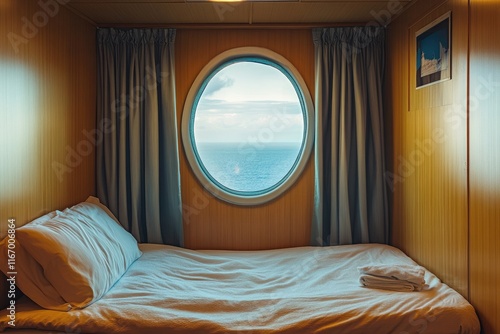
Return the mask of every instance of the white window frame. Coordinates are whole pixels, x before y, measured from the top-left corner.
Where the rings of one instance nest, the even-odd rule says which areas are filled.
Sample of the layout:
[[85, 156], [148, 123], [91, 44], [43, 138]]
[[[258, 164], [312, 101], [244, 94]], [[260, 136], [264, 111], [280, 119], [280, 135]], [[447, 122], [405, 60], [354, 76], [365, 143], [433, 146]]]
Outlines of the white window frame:
[[[191, 87], [186, 98], [183, 110], [181, 129], [182, 140], [185, 153], [192, 170], [205, 189], [221, 200], [237, 205], [251, 206], [266, 203], [280, 196], [294, 184], [302, 173], [309, 159], [312, 150], [314, 138], [314, 106], [308, 88], [298, 70], [284, 57], [268, 49], [257, 47], [241, 47], [226, 51], [213, 58], [200, 72]], [[294, 166], [288, 173], [283, 181], [266, 193], [248, 193], [233, 191], [217, 184], [206, 174], [195, 150], [194, 137], [191, 132], [195, 113], [194, 109], [198, 93], [212, 73], [225, 64], [239, 58], [260, 58], [278, 65], [287, 72], [295, 82], [292, 82], [297, 88], [304, 114], [304, 136], [301, 150]]]

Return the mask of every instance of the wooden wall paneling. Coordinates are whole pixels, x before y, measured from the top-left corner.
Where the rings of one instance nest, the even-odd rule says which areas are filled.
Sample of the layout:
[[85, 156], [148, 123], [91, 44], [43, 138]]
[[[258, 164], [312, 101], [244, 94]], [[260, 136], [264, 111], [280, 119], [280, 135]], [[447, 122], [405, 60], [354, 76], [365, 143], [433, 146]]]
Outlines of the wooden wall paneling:
[[[467, 297], [468, 291], [468, 264], [467, 175], [467, 138], [465, 120], [450, 122], [453, 111], [466, 107], [467, 70], [467, 38], [467, 22], [468, 12], [466, 0], [444, 1], [439, 2], [423, 0], [412, 6], [389, 26], [388, 57], [388, 81], [394, 81], [389, 98], [391, 107], [393, 140], [386, 144], [392, 153], [388, 170], [397, 176], [391, 212], [393, 230], [392, 243], [403, 250], [418, 262], [432, 271], [445, 282]], [[452, 36], [452, 52], [453, 64], [452, 80], [415, 90], [415, 63], [416, 51], [415, 32], [451, 9], [453, 17]]]
[[[387, 186], [390, 212], [391, 232], [391, 240], [400, 240], [404, 234], [404, 224], [394, 223], [401, 221], [403, 214], [403, 207], [400, 203], [403, 199], [402, 191], [403, 189], [402, 185], [405, 179], [400, 176], [397, 166], [403, 145], [403, 134], [401, 125], [407, 113], [403, 112], [406, 99], [406, 92], [399, 89], [407, 77], [406, 64], [404, 57], [394, 57], [390, 59], [387, 68], [387, 76], [385, 94], [385, 112], [384, 116], [386, 166], [385, 179]], [[408, 40], [404, 37], [405, 31], [400, 29], [390, 29], [388, 34], [387, 51], [388, 54], [399, 54], [404, 55], [407, 48], [406, 41]], [[392, 94], [393, 91], [399, 91], [400, 94]]]
[[[202, 249], [265, 249], [309, 245], [310, 225], [312, 217], [313, 189], [313, 160], [312, 155], [301, 177], [284, 195], [269, 203], [253, 207], [240, 207], [226, 203], [214, 197], [206, 191], [194, 175], [185, 156], [180, 140], [181, 159], [180, 164], [183, 202], [185, 213], [185, 246], [189, 248]], [[300, 72], [309, 88], [311, 95], [314, 96], [314, 52], [311, 29], [279, 30], [239, 30], [178, 30], [176, 40], [176, 69], [178, 122], [181, 122], [185, 99], [192, 84], [199, 72], [213, 57], [231, 48], [253, 46], [268, 48], [287, 58]]]
[[[94, 193], [94, 154], [92, 149], [84, 151], [80, 161], [72, 160], [69, 166], [66, 160], [68, 147], [78, 151], [78, 145], [84, 138], [83, 129], [92, 130], [95, 126], [95, 28], [77, 18], [63, 7], [53, 7], [49, 14], [35, 1], [4, 0], [0, 4], [0, 105], [0, 239], [6, 235], [8, 219], [14, 218], [18, 227], [45, 213], [77, 203]], [[5, 306], [6, 290], [5, 279], [0, 277], [0, 308]], [[54, 163], [58, 163], [60, 179], [54, 169]]]
[[387, 56], [388, 60], [387, 69], [387, 81], [386, 102], [387, 108], [385, 120], [386, 124], [386, 145], [387, 165], [386, 180], [388, 187], [390, 200], [392, 243], [402, 249], [416, 249], [413, 244], [419, 244], [414, 224], [404, 224], [413, 219], [416, 210], [412, 209], [415, 185], [415, 175], [412, 168], [407, 164], [407, 157], [414, 148], [413, 143], [415, 136], [415, 113], [409, 113], [410, 89], [408, 85], [410, 81], [410, 43], [413, 36], [409, 30], [409, 23], [418, 21], [423, 15], [444, 2], [420, 1], [417, 6], [413, 5], [398, 18], [389, 25], [388, 29]]
[[[6, 235], [7, 218], [15, 218], [18, 226], [52, 210], [64, 208], [83, 200], [94, 192], [94, 147], [85, 144], [86, 138], [83, 131], [95, 129], [95, 86], [96, 80], [95, 27], [80, 19], [62, 6], [54, 7], [48, 12], [35, 1], [3, 0], [0, 9], [0, 91], [2, 103], [0, 113], [0, 236]], [[69, 161], [70, 150], [78, 153]]]
[[470, 33], [470, 77], [469, 118], [470, 122], [469, 139], [470, 170], [469, 174], [470, 236], [470, 299], [480, 317], [483, 333], [500, 333], [500, 255], [500, 111], [500, 43], [498, 37], [500, 33], [498, 22], [500, 15], [500, 5], [499, 1], [471, 0]]

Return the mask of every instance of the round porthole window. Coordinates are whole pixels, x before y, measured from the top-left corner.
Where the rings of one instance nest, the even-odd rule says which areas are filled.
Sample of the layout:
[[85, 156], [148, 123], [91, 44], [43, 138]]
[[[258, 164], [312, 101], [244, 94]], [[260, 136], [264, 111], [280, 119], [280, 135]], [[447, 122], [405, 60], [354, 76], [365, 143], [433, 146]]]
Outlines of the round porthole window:
[[182, 139], [187, 158], [195, 174], [205, 188], [219, 198], [228, 202], [241, 205], [256, 205], [272, 200], [281, 194], [295, 182], [304, 168], [311, 151], [313, 138], [313, 109], [311, 97], [303, 80], [293, 65], [283, 57], [267, 49], [251, 47], [230, 50], [221, 54], [212, 60], [200, 73], [189, 91], [183, 111], [182, 128]]

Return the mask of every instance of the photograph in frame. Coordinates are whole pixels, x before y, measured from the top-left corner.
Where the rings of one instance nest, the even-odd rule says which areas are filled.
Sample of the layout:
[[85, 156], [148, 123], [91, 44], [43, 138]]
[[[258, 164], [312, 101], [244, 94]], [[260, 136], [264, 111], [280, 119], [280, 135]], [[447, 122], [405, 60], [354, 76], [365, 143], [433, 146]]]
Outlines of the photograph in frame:
[[416, 88], [420, 88], [429, 85], [451, 79], [451, 12], [448, 12], [428, 25], [416, 32]]

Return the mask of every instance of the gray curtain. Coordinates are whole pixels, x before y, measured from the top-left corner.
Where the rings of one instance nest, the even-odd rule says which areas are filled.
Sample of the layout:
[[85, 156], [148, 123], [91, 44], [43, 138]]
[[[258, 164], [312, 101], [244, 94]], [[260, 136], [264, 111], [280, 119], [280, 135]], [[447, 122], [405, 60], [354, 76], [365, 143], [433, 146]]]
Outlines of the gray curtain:
[[98, 130], [103, 137], [97, 135], [96, 168], [97, 195], [117, 217], [124, 227], [132, 233], [139, 242], [161, 243], [182, 246], [183, 238], [176, 108], [174, 66], [174, 52], [175, 30], [167, 29], [99, 29], [97, 33], [98, 70], [97, 117]]
[[315, 185], [314, 212], [311, 239], [312, 245], [335, 245], [372, 242], [381, 243], [388, 243], [388, 223], [386, 190], [383, 176], [385, 168], [384, 160], [382, 96], [385, 46], [385, 29], [380, 27], [343, 27], [339, 28], [313, 29], [313, 36], [315, 51], [315, 104], [316, 123], [315, 146]]

